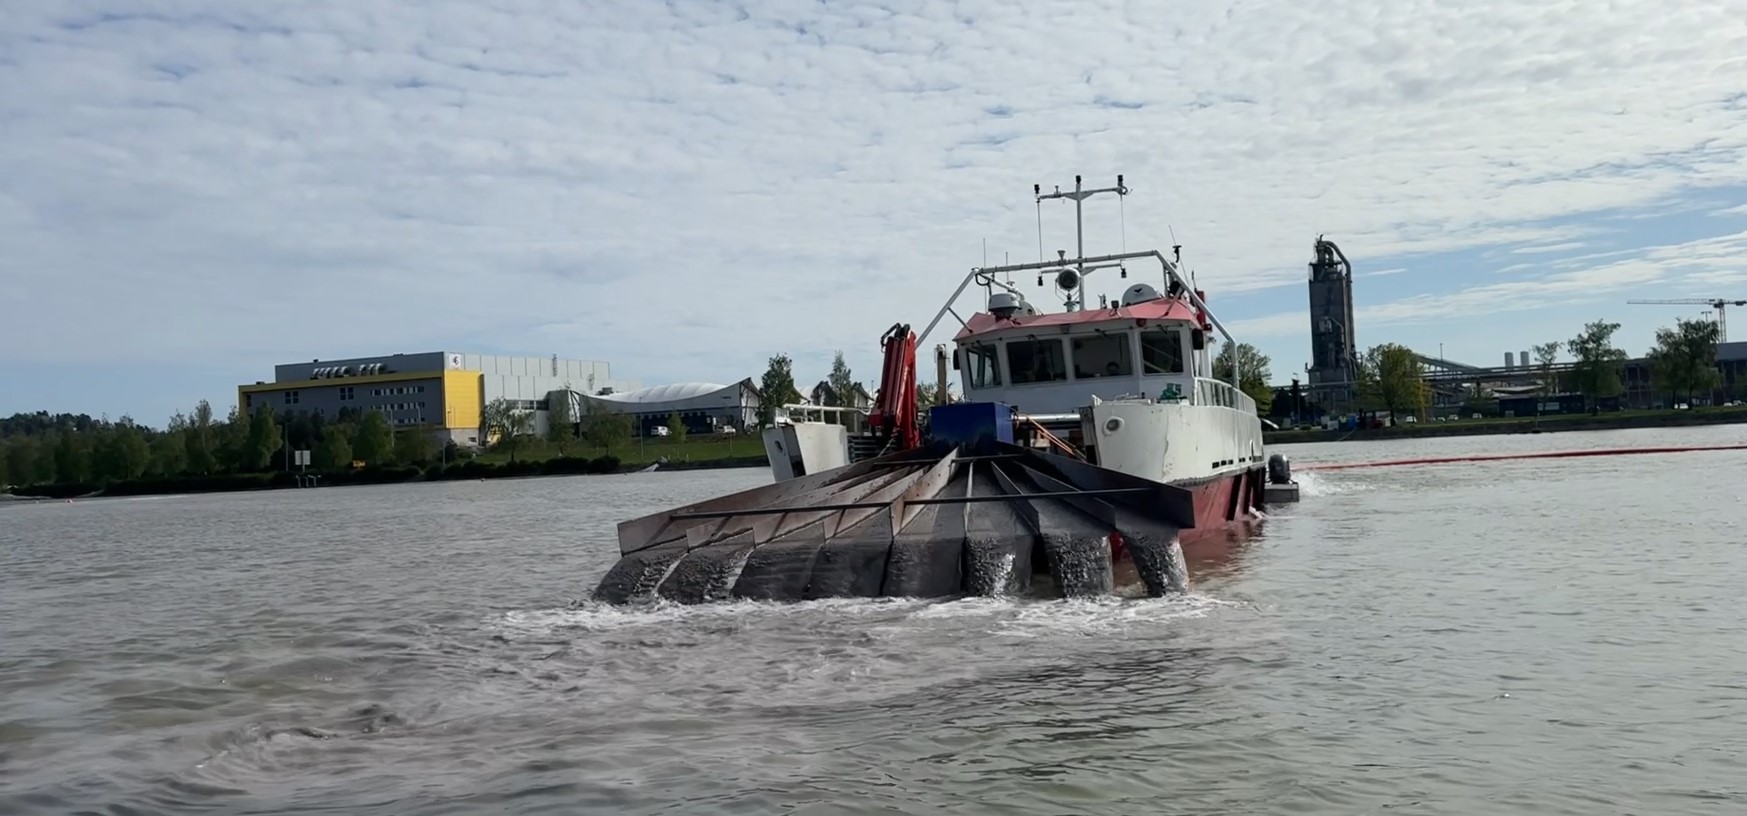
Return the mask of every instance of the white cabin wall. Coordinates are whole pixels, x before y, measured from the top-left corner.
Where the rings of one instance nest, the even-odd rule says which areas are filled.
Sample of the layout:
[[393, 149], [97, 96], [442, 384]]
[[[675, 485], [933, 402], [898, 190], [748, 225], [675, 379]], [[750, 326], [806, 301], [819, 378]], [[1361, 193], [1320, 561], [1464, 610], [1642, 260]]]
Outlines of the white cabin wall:
[[[1261, 425], [1255, 415], [1229, 408], [1181, 404], [1125, 403], [1103, 403], [1091, 409], [1091, 429], [1094, 434], [1098, 465], [1163, 483], [1199, 479], [1234, 470], [1242, 470], [1259, 465], [1263, 453]], [[1111, 420], [1118, 420], [1116, 430], [1110, 430]]]

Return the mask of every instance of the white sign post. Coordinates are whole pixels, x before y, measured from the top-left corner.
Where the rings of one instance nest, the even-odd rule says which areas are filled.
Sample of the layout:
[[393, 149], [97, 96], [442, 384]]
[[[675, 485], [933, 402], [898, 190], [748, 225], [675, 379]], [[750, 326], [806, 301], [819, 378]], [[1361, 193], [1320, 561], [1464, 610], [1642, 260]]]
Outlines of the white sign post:
[[305, 472], [311, 461], [311, 450], [298, 450], [293, 452], [293, 461], [301, 468], [296, 478], [299, 487], [313, 486], [316, 476], [306, 476]]

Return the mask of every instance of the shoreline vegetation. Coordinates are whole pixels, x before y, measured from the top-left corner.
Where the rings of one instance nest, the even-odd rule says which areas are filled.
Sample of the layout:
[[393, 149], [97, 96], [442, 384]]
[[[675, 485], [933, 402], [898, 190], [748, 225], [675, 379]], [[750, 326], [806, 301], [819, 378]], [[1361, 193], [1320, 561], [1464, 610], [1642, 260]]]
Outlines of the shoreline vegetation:
[[1613, 413], [1558, 415], [1535, 417], [1461, 419], [1447, 422], [1416, 422], [1371, 429], [1346, 430], [1305, 429], [1264, 432], [1264, 445], [1283, 445], [1350, 441], [1514, 434], [1612, 430], [1747, 423], [1747, 407], [1702, 407], [1683, 410], [1622, 411]]
[[[357, 412], [326, 423], [298, 413], [282, 424], [267, 406], [250, 415], [232, 414], [220, 420], [203, 401], [191, 415], [176, 415], [166, 430], [153, 429], [131, 421], [42, 412], [0, 418], [0, 499], [63, 499], [200, 493], [632, 472], [656, 464], [671, 470], [705, 466], [764, 465], [762, 443], [728, 434], [633, 438], [625, 416], [609, 414], [585, 426], [592, 434], [513, 435], [482, 451], [436, 445], [424, 428], [393, 428], [379, 411]], [[290, 452], [312, 450], [307, 463], [288, 461]]]
[[[333, 418], [295, 409], [280, 417], [268, 404], [218, 417], [205, 399], [158, 430], [130, 419], [40, 412], [0, 418], [0, 498], [67, 498], [210, 492], [560, 475], [630, 473], [657, 463], [659, 471], [769, 466], [755, 431], [744, 438], [712, 423], [692, 437], [682, 415], [669, 414], [665, 436], [638, 436], [632, 415], [553, 401], [544, 430], [535, 434], [535, 414], [498, 397], [482, 406], [478, 438], [490, 440], [485, 451], [462, 450], [452, 441], [439, 448], [428, 427], [391, 424], [381, 407], [341, 407]], [[1405, 346], [1389, 342], [1369, 348], [1357, 362], [1356, 387], [1361, 416], [1422, 417], [1432, 411], [1434, 387], [1461, 400], [1445, 421], [1393, 422], [1385, 427], [1338, 430], [1316, 428], [1264, 431], [1265, 445], [1747, 423], [1747, 407], [1735, 407], [1743, 368], [1731, 359], [1727, 379], [1717, 354], [1721, 331], [1714, 321], [1679, 319], [1674, 327], [1661, 329], [1641, 371], [1675, 409], [1619, 411], [1629, 355], [1611, 342], [1620, 324], [1593, 320], [1571, 340], [1535, 345], [1535, 394], [1519, 386], [1501, 391], [1473, 381], [1460, 395], [1428, 378], [1427, 360]], [[1214, 377], [1237, 385], [1254, 400], [1257, 414], [1276, 419], [1325, 414], [1295, 377], [1289, 388], [1272, 388], [1268, 357], [1246, 343], [1224, 345], [1212, 361]], [[759, 389], [770, 401], [759, 409], [754, 429], [772, 421], [773, 406], [801, 401], [787, 354], [772, 357]], [[1555, 398], [1564, 409], [1568, 396], [1592, 412], [1516, 418], [1499, 416]], [[831, 393], [846, 394], [859, 389], [839, 351], [825, 383]], [[933, 384], [917, 383], [917, 408], [934, 403]], [[1575, 359], [1566, 365], [1557, 361], [1562, 348]]]
[[[22, 501], [295, 489], [313, 484], [313, 488], [570, 475], [603, 475], [633, 473], [655, 464], [658, 472], [689, 470], [765, 467], [769, 464], [755, 441], [702, 438], [688, 441], [631, 442], [614, 453], [590, 457], [537, 445], [524, 445], [514, 459], [496, 452], [445, 463], [336, 469], [148, 477], [101, 482], [49, 483], [10, 488], [10, 498]], [[1566, 432], [1747, 423], [1747, 407], [1625, 412], [1615, 414], [1550, 416], [1538, 418], [1482, 418], [1439, 423], [1414, 423], [1367, 430], [1288, 430], [1265, 433], [1264, 442], [1269, 446], [1314, 443], [1458, 436]]]

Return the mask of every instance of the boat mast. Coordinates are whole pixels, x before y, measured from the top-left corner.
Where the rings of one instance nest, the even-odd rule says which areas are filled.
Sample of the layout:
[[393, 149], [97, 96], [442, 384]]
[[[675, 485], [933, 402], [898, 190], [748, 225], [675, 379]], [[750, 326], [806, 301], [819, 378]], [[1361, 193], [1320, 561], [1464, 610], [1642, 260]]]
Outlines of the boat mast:
[[1044, 200], [1069, 198], [1074, 201], [1076, 220], [1076, 270], [1072, 286], [1063, 286], [1070, 294], [1065, 306], [1067, 311], [1079, 311], [1084, 309], [1084, 297], [1074, 297], [1082, 285], [1086, 274], [1083, 226], [1083, 200], [1097, 194], [1110, 193], [1125, 197], [1129, 190], [1124, 184], [1123, 175], [1118, 174], [1116, 186], [1096, 189], [1083, 189], [1082, 176], [1077, 173], [1073, 192], [1063, 192], [1058, 184], [1051, 194], [1041, 194], [1041, 184], [1034, 184], [1034, 196], [1039, 203]]

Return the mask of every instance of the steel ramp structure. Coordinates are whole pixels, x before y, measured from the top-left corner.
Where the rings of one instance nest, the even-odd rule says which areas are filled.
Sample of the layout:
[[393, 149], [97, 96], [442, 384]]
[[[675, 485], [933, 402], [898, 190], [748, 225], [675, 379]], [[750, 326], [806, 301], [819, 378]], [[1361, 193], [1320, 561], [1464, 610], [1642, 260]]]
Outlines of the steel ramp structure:
[[594, 589], [594, 600], [616, 604], [663, 599], [686, 604], [742, 599], [792, 601], [839, 597], [928, 597], [1014, 595], [1077, 597], [1108, 594], [1138, 582], [1137, 590], [1156, 596], [1187, 590], [1187, 577], [1177, 533], [1193, 525], [1191, 495], [1184, 489], [1102, 468], [1066, 456], [985, 438], [974, 445], [935, 443], [629, 520], [618, 525], [621, 557]]

